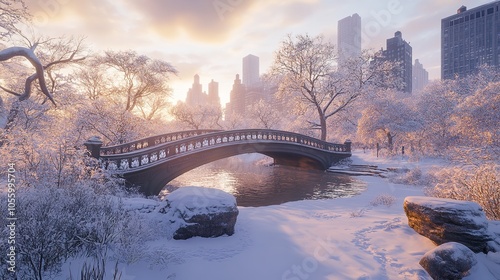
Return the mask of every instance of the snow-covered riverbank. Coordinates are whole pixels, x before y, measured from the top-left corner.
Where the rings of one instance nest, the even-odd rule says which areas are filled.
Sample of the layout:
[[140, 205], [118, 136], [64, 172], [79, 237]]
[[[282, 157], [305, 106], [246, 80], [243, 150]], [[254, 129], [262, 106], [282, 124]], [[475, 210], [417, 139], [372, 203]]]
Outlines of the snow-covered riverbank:
[[[423, 195], [422, 187], [394, 184], [383, 178], [364, 176], [358, 178], [368, 184], [367, 190], [356, 197], [325, 200], [292, 202], [277, 206], [257, 207], [239, 207], [239, 214], [234, 235], [210, 239], [206, 238], [194, 238], [187, 240], [159, 239], [145, 243], [143, 259], [127, 266], [120, 263], [119, 268], [122, 272], [122, 280], [133, 279], [174, 279], [181, 280], [202, 279], [227, 280], [284, 279], [431, 279], [418, 263], [426, 252], [436, 247], [430, 240], [418, 234], [408, 226], [402, 205], [405, 197]], [[467, 279], [500, 279], [500, 253], [478, 256], [482, 262]], [[382, 167], [414, 167], [420, 163], [409, 163], [404, 160], [386, 160], [374, 158], [367, 154], [357, 153], [352, 157], [355, 164], [373, 164]], [[82, 263], [76, 260], [71, 265], [72, 275], [78, 275]], [[135, 199], [128, 202], [136, 207], [142, 203], [148, 204], [147, 200]], [[158, 213], [143, 214], [153, 220], [158, 219]], [[421, 168], [426, 169], [437, 163], [428, 161]], [[68, 263], [63, 270], [63, 274], [68, 274]], [[107, 271], [111, 273], [113, 269], [110, 261]]]

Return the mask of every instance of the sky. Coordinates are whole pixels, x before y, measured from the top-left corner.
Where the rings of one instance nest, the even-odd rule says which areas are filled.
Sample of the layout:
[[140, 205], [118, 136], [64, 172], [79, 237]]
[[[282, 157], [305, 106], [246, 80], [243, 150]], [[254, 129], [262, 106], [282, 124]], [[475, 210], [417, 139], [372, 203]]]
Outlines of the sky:
[[219, 93], [222, 105], [229, 101], [229, 94], [236, 74], [242, 74], [242, 58], [250, 53], [260, 58], [260, 74], [265, 73], [272, 63], [274, 53], [287, 35], [309, 34], [313, 36], [321, 35], [337, 44], [337, 21], [358, 12], [362, 19], [362, 48], [377, 50], [386, 47], [386, 39], [393, 37], [395, 31], [401, 31], [403, 37], [413, 48], [413, 60], [418, 59], [429, 73], [430, 79], [440, 79], [440, 24], [442, 18], [455, 14], [457, 9], [463, 5], [471, 8], [491, 2], [491, 0], [374, 0], [370, 1], [310, 0], [118, 0], [25, 0], [39, 32], [47, 36], [81, 35], [86, 37], [86, 42], [93, 51], [114, 50], [130, 50], [169, 62], [180, 72], [169, 81], [175, 100], [184, 100], [193, 80], [193, 75], [198, 74], [204, 90], [208, 91], [208, 83], [213, 79], [219, 83]]

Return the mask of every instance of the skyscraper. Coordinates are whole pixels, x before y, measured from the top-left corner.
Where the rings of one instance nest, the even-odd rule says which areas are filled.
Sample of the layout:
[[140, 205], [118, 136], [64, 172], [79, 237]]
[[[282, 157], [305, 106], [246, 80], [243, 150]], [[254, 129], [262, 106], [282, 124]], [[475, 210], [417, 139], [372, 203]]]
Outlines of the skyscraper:
[[355, 13], [351, 16], [349, 16], [338, 21], [338, 52], [340, 62], [344, 61], [350, 57], [358, 57], [361, 53], [361, 19], [359, 15]]
[[248, 88], [257, 87], [260, 85], [259, 68], [259, 57], [255, 56], [256, 55], [249, 54], [243, 58], [242, 66], [242, 76], [243, 84]]
[[188, 91], [186, 99], [186, 104], [193, 106], [199, 105], [203, 105], [206, 101], [207, 98], [205, 92], [204, 94], [202, 90], [202, 86], [200, 83], [200, 78], [198, 74], [197, 73], [194, 77], [194, 81], [191, 88]]
[[212, 79], [208, 86], [208, 101], [211, 105], [215, 105], [220, 106], [219, 88], [219, 84]]
[[457, 10], [457, 14], [441, 19], [441, 79], [452, 79], [458, 76], [464, 76], [474, 73], [477, 68], [483, 64], [494, 66], [500, 66], [500, 13], [499, 11], [500, 1], [496, 1], [468, 10], [464, 5]]
[[404, 85], [400, 90], [411, 93], [412, 89], [412, 47], [402, 38], [402, 34], [400, 31], [396, 31], [394, 37], [387, 39], [387, 49], [383, 51], [383, 56], [385, 59], [399, 63], [400, 68], [401, 72], [401, 77], [404, 83]]
[[239, 77], [239, 74], [236, 74], [232, 89], [230, 93], [230, 101], [227, 107], [228, 114], [229, 113], [236, 113], [242, 115], [245, 113], [246, 101], [246, 90]]
[[422, 64], [420, 63], [418, 59], [415, 59], [415, 62], [413, 66], [412, 72], [413, 80], [412, 87], [412, 91], [415, 92], [422, 90], [428, 83], [429, 79], [428, 78], [428, 72], [424, 69]]

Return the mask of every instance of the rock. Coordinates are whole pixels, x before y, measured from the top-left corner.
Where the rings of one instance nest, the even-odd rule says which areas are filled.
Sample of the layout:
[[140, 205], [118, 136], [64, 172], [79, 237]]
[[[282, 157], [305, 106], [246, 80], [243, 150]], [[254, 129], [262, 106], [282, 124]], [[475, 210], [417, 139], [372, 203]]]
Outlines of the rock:
[[166, 213], [173, 229], [173, 239], [186, 239], [197, 236], [202, 237], [217, 237], [225, 234], [230, 235], [234, 234], [234, 228], [237, 218], [239, 212], [236, 204], [236, 200], [234, 196], [223, 191], [211, 188], [193, 187], [182, 187], [169, 194], [166, 199], [166, 206], [160, 212]]
[[493, 240], [489, 242], [488, 241], [488, 246], [487, 251], [490, 252], [500, 252], [500, 221], [498, 221], [490, 220], [489, 223], [489, 227], [488, 227]]
[[469, 275], [472, 267], [477, 264], [476, 255], [467, 247], [459, 243], [453, 242], [445, 243], [426, 253], [420, 261], [420, 265], [426, 270], [433, 279], [452, 280], [461, 279], [464, 277]]
[[415, 231], [431, 240], [438, 245], [448, 242], [457, 242], [466, 246], [476, 253], [481, 252], [486, 252], [488, 248], [488, 244], [492, 239], [491, 235], [488, 230], [488, 221], [482, 209], [477, 203], [473, 202], [430, 197], [406, 197], [404, 203], [404, 210], [408, 218], [408, 223]]

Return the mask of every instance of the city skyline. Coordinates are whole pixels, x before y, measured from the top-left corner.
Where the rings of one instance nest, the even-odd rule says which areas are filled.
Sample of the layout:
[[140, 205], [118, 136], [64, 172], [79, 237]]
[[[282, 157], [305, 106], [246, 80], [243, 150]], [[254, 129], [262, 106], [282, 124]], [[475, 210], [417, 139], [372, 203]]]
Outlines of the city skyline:
[[440, 27], [441, 19], [453, 15], [461, 5], [473, 8], [493, 1], [486, 0], [476, 1], [466, 0], [457, 2], [452, 0], [438, 1], [425, 0], [418, 3], [394, 0], [371, 1], [362, 5], [344, 3], [339, 1], [295, 0], [285, 2], [257, 0], [253, 1], [237, 1], [219, 0], [211, 1], [197, 0], [186, 2], [177, 0], [136, 2], [131, 0], [113, 1], [90, 0], [85, 2], [66, 0], [43, 1], [27, 0], [27, 4], [35, 18], [37, 29], [47, 36], [84, 35], [87, 43], [96, 51], [133, 49], [139, 53], [170, 62], [179, 72], [178, 77], [172, 77], [169, 83], [173, 90], [174, 100], [184, 100], [196, 73], [201, 77], [200, 83], [206, 85], [213, 79], [219, 83], [219, 93], [222, 105], [227, 103], [235, 75], [242, 74], [242, 58], [250, 53], [259, 57], [261, 73], [266, 73], [273, 59], [273, 53], [287, 34], [309, 34], [315, 36], [321, 34], [336, 44], [337, 40], [337, 24], [339, 20], [355, 13], [359, 14], [362, 20], [362, 47], [376, 51], [385, 46], [385, 40], [393, 36], [394, 32], [401, 31], [413, 49], [413, 59], [419, 59], [429, 73], [429, 79], [440, 79]]

